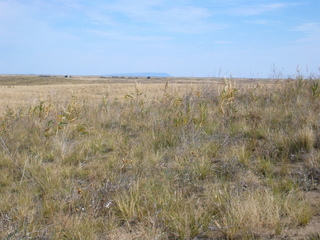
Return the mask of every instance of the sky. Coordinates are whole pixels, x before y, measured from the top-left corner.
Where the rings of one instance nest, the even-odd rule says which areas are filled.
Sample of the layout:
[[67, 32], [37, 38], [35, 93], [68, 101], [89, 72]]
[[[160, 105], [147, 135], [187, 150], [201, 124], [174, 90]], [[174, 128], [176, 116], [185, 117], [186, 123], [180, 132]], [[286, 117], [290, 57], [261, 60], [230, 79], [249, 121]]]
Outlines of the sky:
[[103, 75], [117, 73], [152, 72], [163, 72], [179, 77], [245, 77], [256, 78], [293, 76], [298, 73], [305, 75], [320, 75], [320, 0], [314, 0], [199, 0], [49, 0], [0, 0], [0, 74]]

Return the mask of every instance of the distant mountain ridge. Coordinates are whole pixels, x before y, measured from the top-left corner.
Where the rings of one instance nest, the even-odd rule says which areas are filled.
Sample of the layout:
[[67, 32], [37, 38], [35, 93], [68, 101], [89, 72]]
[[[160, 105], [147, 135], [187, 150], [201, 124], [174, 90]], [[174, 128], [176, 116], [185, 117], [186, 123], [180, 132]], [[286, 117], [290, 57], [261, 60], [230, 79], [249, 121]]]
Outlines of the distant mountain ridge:
[[163, 73], [147, 72], [143, 72], [141, 73], [122, 73], [108, 74], [105, 76], [121, 76], [130, 77], [128, 76], [135, 77], [173, 77], [169, 74], [167, 73]]

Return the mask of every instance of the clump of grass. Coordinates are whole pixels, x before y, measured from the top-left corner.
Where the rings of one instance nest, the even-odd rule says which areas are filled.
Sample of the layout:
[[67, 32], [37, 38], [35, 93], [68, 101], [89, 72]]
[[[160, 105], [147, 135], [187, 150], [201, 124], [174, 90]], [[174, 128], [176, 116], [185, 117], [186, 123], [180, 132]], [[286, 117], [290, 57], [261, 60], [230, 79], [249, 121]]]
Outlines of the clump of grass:
[[226, 206], [226, 211], [221, 213], [221, 225], [225, 226], [224, 232], [227, 237], [232, 239], [241, 236], [252, 237], [262, 235], [267, 232], [271, 232], [278, 234], [288, 225], [293, 226], [304, 225], [309, 221], [312, 215], [309, 205], [294, 192], [287, 194], [279, 195], [265, 189], [259, 189], [252, 191], [239, 194], [230, 197], [230, 201]]
[[291, 152], [308, 151], [312, 150], [314, 148], [315, 142], [315, 135], [313, 130], [309, 128], [303, 128], [305, 129], [298, 130], [294, 135], [292, 140], [291, 141], [290, 147], [289, 147]]
[[17, 109], [9, 107], [0, 119], [0, 224], [4, 230], [0, 232], [0, 238], [95, 239], [139, 238], [144, 239], [187, 239], [225, 237], [229, 239], [244, 238], [252, 239], [270, 234], [279, 234], [285, 229], [308, 224], [313, 214], [304, 196], [304, 185], [300, 178], [308, 178], [311, 166], [315, 173], [320, 166], [318, 159], [320, 130], [317, 125], [319, 102], [314, 100], [317, 96], [316, 80], [309, 82], [303, 79], [268, 83], [260, 87], [227, 81], [219, 91], [215, 86], [193, 87], [184, 92], [178, 92], [167, 82], [160, 96], [146, 96], [138, 83], [132, 93], [125, 93], [122, 98], [112, 99], [103, 94], [99, 102], [89, 103], [84, 96], [72, 94], [65, 102], [48, 102], [40, 100], [35, 105]]
[[310, 240], [319, 240], [320, 238], [320, 233], [312, 233], [308, 235], [307, 239]]

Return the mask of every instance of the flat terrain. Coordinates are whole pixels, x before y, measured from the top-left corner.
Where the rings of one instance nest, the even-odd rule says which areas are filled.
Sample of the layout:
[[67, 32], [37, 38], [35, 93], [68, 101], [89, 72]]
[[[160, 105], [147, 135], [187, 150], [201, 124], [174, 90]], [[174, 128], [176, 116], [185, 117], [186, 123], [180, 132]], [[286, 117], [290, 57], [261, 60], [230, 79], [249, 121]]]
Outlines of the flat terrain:
[[[38, 101], [52, 101], [61, 103], [68, 100], [73, 95], [80, 95], [86, 100], [91, 102], [100, 101], [103, 96], [107, 95], [111, 98], [122, 98], [127, 94], [134, 93], [137, 83], [141, 92], [151, 98], [161, 94], [167, 82], [170, 88], [179, 92], [183, 92], [195, 87], [210, 85], [224, 86], [225, 82], [223, 78], [155, 78], [119, 77], [82, 76], [71, 76], [69, 79], [63, 76], [33, 75], [0, 75], [0, 89], [1, 93], [0, 100], [0, 114], [6, 110], [7, 106], [14, 107], [38, 104]], [[275, 80], [247, 79], [233, 79], [242, 84], [252, 85], [261, 83], [266, 84], [272, 84]]]
[[0, 230], [1, 239], [183, 239], [320, 239], [320, 79], [234, 79], [212, 78], [142, 78], [85, 76], [0, 75]]

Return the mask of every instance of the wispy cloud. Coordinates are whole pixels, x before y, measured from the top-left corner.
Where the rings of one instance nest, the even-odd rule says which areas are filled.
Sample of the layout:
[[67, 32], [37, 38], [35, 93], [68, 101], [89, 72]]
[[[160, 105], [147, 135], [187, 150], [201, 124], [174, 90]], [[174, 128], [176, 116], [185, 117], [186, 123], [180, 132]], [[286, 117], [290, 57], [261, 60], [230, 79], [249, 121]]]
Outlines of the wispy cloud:
[[216, 41], [212, 42], [215, 44], [222, 45], [228, 45], [233, 43], [229, 41], [225, 41], [221, 40], [222, 41]]
[[[32, 4], [25, 4], [25, 2], [17, 1], [9, 1], [7, 2], [0, 2], [0, 44], [9, 45], [13, 51], [31, 51], [55, 47], [59, 45], [62, 49], [63, 44], [70, 45], [69, 43], [77, 41], [77, 37], [69, 32], [62, 29], [51, 27], [50, 21], [52, 12], [48, 13], [49, 8], [43, 8], [44, 4], [48, 7], [47, 3], [39, 2], [35, 2]], [[6, 14], [2, 14], [3, 10]]]
[[276, 21], [267, 19], [252, 19], [254, 20], [249, 20], [244, 22], [247, 23], [259, 25], [272, 26], [276, 25], [280, 23], [280, 21]]
[[292, 30], [296, 31], [300, 31], [305, 32], [311, 34], [315, 33], [319, 33], [320, 31], [320, 23], [310, 22], [312, 23], [305, 23], [301, 25], [297, 26]]
[[100, 12], [95, 12], [89, 11], [87, 12], [86, 13], [87, 17], [91, 19], [91, 23], [93, 24], [100, 25], [104, 25], [115, 26], [116, 24], [116, 22], [110, 15], [104, 14]]
[[11, 1], [5, 2], [0, 2], [0, 42], [9, 41], [13, 43], [17, 43], [15, 42], [20, 41], [26, 40], [21, 38], [28, 33], [32, 32], [33, 29], [36, 23], [33, 19], [32, 14], [30, 14], [30, 7], [25, 6], [17, 2]]
[[[164, 4], [165, 1], [144, 1], [132, 3], [124, 3], [120, 1], [115, 4], [104, 4], [102, 7], [103, 11], [99, 12], [105, 15], [114, 16], [114, 18], [126, 18], [130, 19], [130, 24], [133, 26], [142, 24], [151, 28], [165, 31], [189, 33], [201, 33], [210, 30], [220, 29], [226, 27], [222, 24], [216, 23], [215, 24], [208, 21], [212, 14], [207, 8], [198, 7], [184, 4]], [[89, 15], [93, 18], [95, 17], [95, 12]]]
[[155, 36], [145, 35], [147, 36], [141, 35], [135, 35], [123, 33], [119, 31], [107, 31], [92, 29], [90, 29], [86, 31], [90, 33], [90, 34], [94, 34], [94, 35], [108, 39], [118, 40], [131, 41], [143, 42], [158, 41], [167, 41], [172, 40], [172, 37], [164, 36]]
[[264, 14], [264, 13], [269, 12], [275, 11], [286, 8], [290, 6], [302, 5], [301, 4], [303, 3], [279, 3], [264, 4], [254, 5], [243, 7], [238, 7], [231, 10], [230, 12], [232, 15], [243, 16], [252, 16]]
[[312, 22], [308, 23], [305, 23], [297, 26], [293, 28], [293, 31], [302, 32], [303, 34], [303, 35], [299, 40], [298, 38], [298, 42], [301, 42], [314, 43], [318, 45], [320, 41], [320, 23]]

